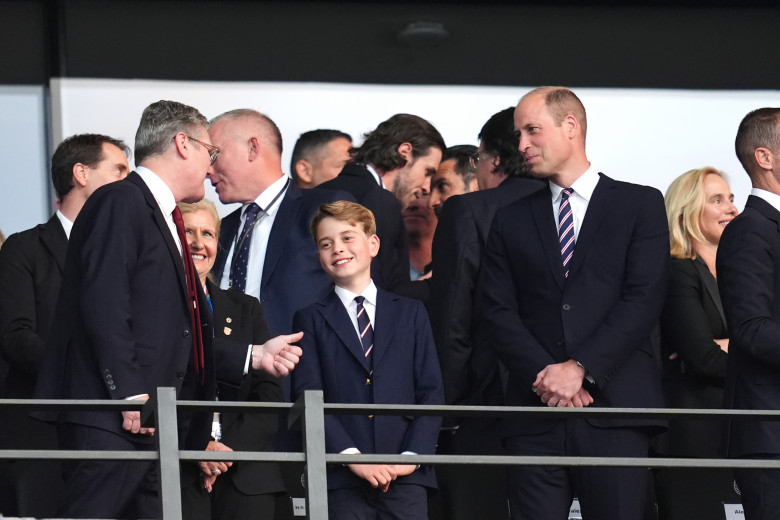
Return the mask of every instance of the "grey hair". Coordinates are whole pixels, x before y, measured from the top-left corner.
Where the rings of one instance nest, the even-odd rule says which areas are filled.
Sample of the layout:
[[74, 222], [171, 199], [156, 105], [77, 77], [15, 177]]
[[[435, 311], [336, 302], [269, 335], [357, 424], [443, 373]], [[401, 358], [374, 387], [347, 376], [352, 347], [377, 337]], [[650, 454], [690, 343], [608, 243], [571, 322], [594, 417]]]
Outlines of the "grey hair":
[[190, 135], [200, 128], [207, 129], [208, 121], [197, 109], [178, 102], [162, 100], [151, 104], [143, 111], [135, 139], [135, 162], [140, 165], [146, 158], [164, 153], [169, 147], [177, 133], [184, 132]]

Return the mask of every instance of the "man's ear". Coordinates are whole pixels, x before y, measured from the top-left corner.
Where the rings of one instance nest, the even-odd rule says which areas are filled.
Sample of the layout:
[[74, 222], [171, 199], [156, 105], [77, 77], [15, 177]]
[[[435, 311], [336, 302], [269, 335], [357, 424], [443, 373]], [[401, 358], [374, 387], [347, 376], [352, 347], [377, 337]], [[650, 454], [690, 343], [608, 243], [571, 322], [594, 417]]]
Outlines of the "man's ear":
[[567, 114], [564, 118], [562, 124], [566, 126], [568, 134], [569, 139], [573, 139], [580, 135], [581, 130], [579, 122], [575, 116], [571, 114]]
[[189, 140], [183, 132], [179, 132], [174, 138], [174, 143], [176, 147], [177, 151], [182, 158], [188, 158], [192, 148], [190, 145]]
[[248, 141], [248, 145], [249, 161], [253, 161], [257, 159], [260, 155], [260, 150], [261, 146], [260, 142], [258, 138], [253, 136]]
[[774, 170], [774, 155], [771, 150], [763, 147], [755, 148], [754, 157], [757, 164], [761, 169], [766, 170]]
[[74, 186], [78, 185], [84, 188], [87, 184], [87, 166], [81, 163], [76, 163], [73, 167], [73, 176]]
[[301, 159], [295, 163], [295, 171], [298, 177], [302, 183], [307, 184], [311, 184], [312, 180], [312, 174], [313, 168], [311, 164], [307, 160]]
[[397, 151], [406, 161], [408, 164], [412, 159], [412, 153], [413, 149], [412, 144], [408, 142], [404, 142], [398, 146]]

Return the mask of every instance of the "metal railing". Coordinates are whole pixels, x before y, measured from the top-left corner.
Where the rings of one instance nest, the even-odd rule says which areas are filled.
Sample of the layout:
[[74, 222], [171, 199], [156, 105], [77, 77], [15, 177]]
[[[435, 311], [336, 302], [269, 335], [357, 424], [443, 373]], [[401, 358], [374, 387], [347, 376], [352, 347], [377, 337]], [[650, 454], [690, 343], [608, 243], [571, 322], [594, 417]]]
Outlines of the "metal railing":
[[[0, 459], [53, 459], [158, 460], [160, 469], [160, 493], [164, 520], [182, 520], [179, 461], [242, 461], [305, 462], [307, 518], [311, 520], [328, 520], [326, 465], [352, 463], [494, 465], [540, 465], [622, 467], [674, 467], [780, 469], [780, 460], [758, 459], [716, 459], [479, 455], [346, 455], [325, 453], [324, 414], [355, 415], [425, 415], [461, 417], [499, 417], [518, 414], [527, 414], [557, 418], [601, 418], [646, 419], [650, 417], [719, 420], [780, 420], [780, 410], [762, 410], [607, 408], [565, 408], [472, 406], [366, 405], [324, 403], [322, 391], [308, 391], [294, 403], [268, 403], [177, 401], [174, 388], [160, 388], [155, 399], [143, 404], [130, 401], [90, 400], [0, 400], [0, 407], [19, 407], [30, 410], [73, 409], [97, 411], [116, 410], [141, 410], [143, 424], [155, 424], [158, 451], [36, 450], [0, 449]], [[301, 424], [304, 452], [228, 452], [180, 450], [176, 418], [178, 408], [207, 412], [220, 411], [288, 414], [289, 425]]]

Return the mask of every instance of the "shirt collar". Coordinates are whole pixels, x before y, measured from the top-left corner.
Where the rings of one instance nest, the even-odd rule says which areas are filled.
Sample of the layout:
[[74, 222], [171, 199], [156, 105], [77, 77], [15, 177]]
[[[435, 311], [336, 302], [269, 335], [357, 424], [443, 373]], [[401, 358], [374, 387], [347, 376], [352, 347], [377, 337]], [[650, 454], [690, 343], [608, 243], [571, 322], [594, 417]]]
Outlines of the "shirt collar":
[[374, 167], [368, 164], [363, 165], [365, 166], [372, 175], [379, 186], [384, 187], [381, 177]]
[[354, 293], [340, 286], [336, 285], [334, 289], [336, 294], [344, 305], [347, 309], [357, 295], [363, 296], [368, 303], [376, 307], [377, 293], [377, 288], [372, 279], [364, 290], [359, 294]]
[[[589, 201], [592, 196], [600, 177], [597, 170], [591, 165], [571, 186], [575, 193], [584, 199]], [[553, 201], [559, 200], [563, 187], [557, 185], [551, 181], [548, 182], [552, 193]]]
[[[283, 175], [266, 188], [254, 201], [262, 210], [264, 210], [266, 215], [273, 215], [281, 202], [281, 195], [274, 203], [270, 208], [269, 206], [274, 199], [285, 187], [288, 180], [288, 175]], [[245, 204], [242, 209], [242, 217], [245, 212], [249, 204]]]
[[56, 210], [56, 215], [60, 222], [67, 237], [69, 240], [73, 225], [73, 224], [60, 210]]
[[136, 168], [136, 173], [140, 176], [151, 192], [161, 210], [165, 216], [170, 216], [176, 206], [176, 200], [171, 190], [163, 180], [152, 171], [147, 168], [141, 166]]
[[776, 210], [780, 211], [780, 195], [762, 189], [756, 188], [752, 188], [751, 195], [757, 196], [773, 206]]

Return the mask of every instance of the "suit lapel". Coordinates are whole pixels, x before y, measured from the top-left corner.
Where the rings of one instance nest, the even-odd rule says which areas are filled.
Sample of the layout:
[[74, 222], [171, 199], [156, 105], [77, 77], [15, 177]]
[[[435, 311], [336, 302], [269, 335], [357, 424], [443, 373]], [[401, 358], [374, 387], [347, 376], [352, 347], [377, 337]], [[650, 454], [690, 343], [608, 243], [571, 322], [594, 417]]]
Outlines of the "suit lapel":
[[[170, 230], [163, 216], [160, 208], [156, 200], [146, 184], [136, 172], [131, 172], [126, 179], [139, 187], [152, 211], [153, 219], [159, 230], [167, 247], [176, 270], [185, 300], [187, 296], [187, 287], [183, 260], [174, 240]], [[186, 245], [182, 244], [183, 248]]]
[[780, 212], [769, 203], [760, 197], [754, 195], [750, 195], [746, 203], [746, 208], [750, 207], [758, 211], [765, 217], [778, 225], [778, 230], [780, 230]]
[[238, 232], [240, 221], [241, 207], [226, 217], [221, 220], [221, 229], [219, 238], [217, 256], [216, 260], [211, 272], [217, 282], [218, 286], [221, 282], [227, 256]]
[[609, 191], [615, 186], [615, 182], [610, 178], [600, 173], [600, 177], [587, 208], [587, 212], [581, 226], [580, 232], [576, 242], [569, 275], [571, 277], [575, 276], [583, 262], [592, 244], [596, 241], [596, 237], [601, 223], [606, 215], [609, 205]]
[[725, 316], [720, 298], [716, 279], [713, 277], [705, 263], [699, 258], [693, 260], [693, 264], [698, 273], [701, 280], [703, 280], [703, 284], [708, 295], [718, 312], [722, 322], [724, 330], [727, 328]]
[[67, 237], [60, 221], [55, 213], [43, 227], [40, 239], [44, 246], [55, 260], [60, 272], [63, 272], [67, 251], [68, 242]]
[[[263, 267], [261, 286], [261, 295], [263, 289], [267, 284], [283, 252], [285, 243], [288, 237], [290, 230], [290, 223], [299, 221], [297, 217], [302, 201], [302, 197], [300, 189], [292, 183], [290, 183], [282, 199], [271, 230], [269, 235]], [[290, 252], [295, 255], [297, 252]]]
[[[369, 374], [371, 371], [371, 365], [363, 354], [363, 348], [353, 324], [347, 313], [347, 311], [335, 292], [332, 291], [322, 304], [321, 313], [323, 317], [328, 324], [334, 331], [341, 341], [343, 345], [358, 361]], [[375, 335], [375, 350], [376, 348], [376, 333]]]
[[371, 356], [373, 357], [373, 367], [380, 363], [385, 353], [389, 351], [397, 327], [401, 322], [400, 318], [401, 310], [398, 303], [399, 297], [378, 289], [377, 298], [377, 311], [375, 317], [375, 323], [371, 324], [374, 328], [374, 345]]
[[557, 232], [554, 219], [551, 199], [552, 195], [548, 185], [536, 194], [532, 195], [531, 202], [532, 211], [542, 245], [550, 267], [553, 277], [561, 290], [563, 290], [565, 280]]

